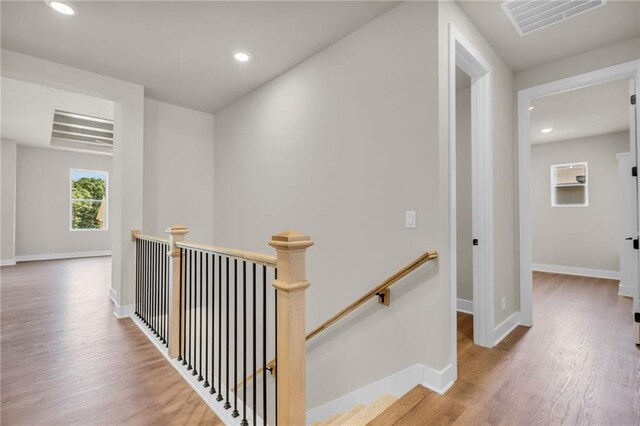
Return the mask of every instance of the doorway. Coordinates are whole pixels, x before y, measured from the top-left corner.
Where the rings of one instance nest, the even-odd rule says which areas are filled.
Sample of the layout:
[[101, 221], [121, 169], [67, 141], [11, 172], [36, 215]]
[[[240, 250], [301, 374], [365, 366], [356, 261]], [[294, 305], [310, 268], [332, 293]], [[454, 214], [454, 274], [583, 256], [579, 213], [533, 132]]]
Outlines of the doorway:
[[[494, 324], [493, 291], [493, 194], [491, 114], [491, 67], [480, 53], [453, 25], [449, 24], [448, 94], [449, 102], [449, 222], [451, 271], [450, 275], [451, 301], [452, 356], [456, 355], [458, 295], [458, 271], [468, 287], [466, 298], [472, 295], [473, 333], [474, 344], [491, 348], [494, 344], [493, 328]], [[461, 153], [466, 152], [466, 162], [458, 157], [456, 68], [459, 75], [468, 80], [468, 96], [465, 102], [468, 112], [466, 143], [462, 142]], [[458, 200], [458, 174], [463, 177], [461, 188], [466, 187]], [[460, 220], [465, 225], [459, 227], [458, 214], [463, 214], [458, 208], [459, 202], [467, 217]], [[462, 169], [458, 171], [458, 161]], [[459, 244], [461, 251], [459, 255], [458, 250]], [[459, 231], [463, 234], [458, 238]]]
[[[635, 94], [638, 78], [640, 61], [634, 61], [522, 90], [518, 94], [518, 135], [519, 195], [520, 273], [520, 320], [523, 325], [531, 326], [533, 322], [532, 272], [534, 268], [532, 201], [532, 181], [534, 177], [532, 167], [532, 149], [533, 131], [551, 135], [554, 131], [552, 126], [536, 122], [532, 117], [537, 108], [536, 104], [553, 95], [568, 94], [579, 89], [592, 88], [602, 84], [622, 80], [629, 90], [627, 94], [629, 131], [624, 148], [629, 153], [626, 160], [620, 160], [621, 167], [638, 165], [638, 161], [636, 124], [638, 119], [638, 110], [632, 103], [631, 94]], [[586, 207], [589, 202], [588, 196], [589, 168], [588, 161], [576, 160], [576, 162], [561, 161], [549, 170], [551, 196], [548, 202], [557, 209], [559, 204], [572, 204], [577, 208]], [[638, 183], [631, 184], [627, 181], [627, 190], [631, 189], [631, 206], [634, 231], [630, 243], [638, 237]], [[637, 281], [638, 274], [636, 250], [635, 255], [635, 265], [631, 271], [636, 288], [632, 290], [635, 296], [634, 311], [639, 313]], [[565, 182], [565, 175], [573, 175], [573, 180]], [[623, 180], [620, 178], [618, 190], [622, 191]], [[572, 173], [579, 169], [580, 173]], [[633, 170], [627, 170], [630, 175]], [[535, 268], [540, 269], [539, 263]]]

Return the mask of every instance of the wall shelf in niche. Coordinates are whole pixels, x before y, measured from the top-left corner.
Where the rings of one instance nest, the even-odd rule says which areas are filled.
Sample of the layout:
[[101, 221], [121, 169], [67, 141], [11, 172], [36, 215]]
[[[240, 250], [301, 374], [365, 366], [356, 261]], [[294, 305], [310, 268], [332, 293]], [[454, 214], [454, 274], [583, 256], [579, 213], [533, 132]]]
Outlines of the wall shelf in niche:
[[554, 207], [584, 207], [588, 206], [588, 164], [585, 162], [561, 164], [551, 166], [551, 205]]

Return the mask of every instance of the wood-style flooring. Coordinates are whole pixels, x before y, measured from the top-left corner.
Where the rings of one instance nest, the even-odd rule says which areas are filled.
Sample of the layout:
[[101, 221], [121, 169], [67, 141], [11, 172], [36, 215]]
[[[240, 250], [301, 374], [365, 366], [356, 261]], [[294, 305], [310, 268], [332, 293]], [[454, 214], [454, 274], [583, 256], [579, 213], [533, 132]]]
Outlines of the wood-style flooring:
[[618, 281], [543, 273], [534, 273], [534, 324], [533, 328], [519, 327], [492, 350], [473, 345], [472, 315], [458, 314], [458, 380], [443, 397], [419, 386], [400, 399], [369, 425], [531, 425], [640, 425], [640, 350], [634, 343], [631, 300], [617, 295]]
[[1, 358], [0, 384], [1, 400], [0, 423], [4, 425], [61, 425], [190, 424], [222, 425], [220, 421], [130, 319], [117, 320], [112, 314], [113, 308], [108, 296], [110, 277], [110, 257], [20, 263], [0, 270], [1, 324], [0, 334]]

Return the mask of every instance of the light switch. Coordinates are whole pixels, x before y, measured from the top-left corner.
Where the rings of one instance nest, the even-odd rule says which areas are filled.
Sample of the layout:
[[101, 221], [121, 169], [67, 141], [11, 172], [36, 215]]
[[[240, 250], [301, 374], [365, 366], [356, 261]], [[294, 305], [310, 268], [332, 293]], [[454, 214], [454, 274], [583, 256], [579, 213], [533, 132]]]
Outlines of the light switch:
[[416, 212], [414, 211], [406, 211], [405, 218], [406, 216], [406, 228], [416, 228]]

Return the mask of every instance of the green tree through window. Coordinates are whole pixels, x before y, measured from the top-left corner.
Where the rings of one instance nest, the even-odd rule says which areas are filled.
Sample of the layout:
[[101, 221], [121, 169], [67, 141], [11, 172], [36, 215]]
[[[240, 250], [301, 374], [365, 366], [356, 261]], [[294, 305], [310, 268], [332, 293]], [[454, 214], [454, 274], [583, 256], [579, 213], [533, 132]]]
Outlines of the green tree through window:
[[75, 170], [71, 170], [71, 228], [76, 230], [89, 229], [107, 229], [107, 184], [108, 176], [107, 172]]

